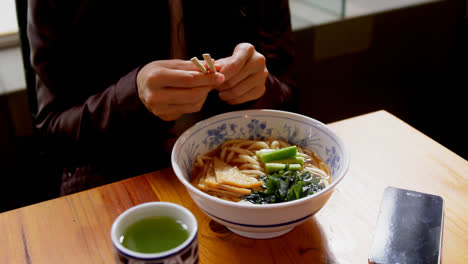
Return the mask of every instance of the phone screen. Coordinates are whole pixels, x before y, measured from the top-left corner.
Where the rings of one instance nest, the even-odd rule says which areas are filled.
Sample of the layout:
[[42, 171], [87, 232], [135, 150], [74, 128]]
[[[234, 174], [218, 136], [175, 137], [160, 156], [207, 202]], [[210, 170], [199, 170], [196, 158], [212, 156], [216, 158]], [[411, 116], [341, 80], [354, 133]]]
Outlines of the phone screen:
[[441, 240], [442, 236], [443, 218], [443, 200], [440, 196], [423, 193], [391, 187], [387, 187], [384, 193], [378, 218], [372, 246], [369, 257], [369, 263], [402, 264], [407, 263], [416, 264], [420, 263], [425, 264], [440, 263]]

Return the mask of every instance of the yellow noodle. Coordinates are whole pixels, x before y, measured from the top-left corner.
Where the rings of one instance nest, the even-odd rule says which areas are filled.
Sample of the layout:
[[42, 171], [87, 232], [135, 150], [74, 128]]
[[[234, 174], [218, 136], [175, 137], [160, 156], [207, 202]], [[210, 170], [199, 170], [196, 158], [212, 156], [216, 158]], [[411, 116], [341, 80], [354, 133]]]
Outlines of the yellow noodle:
[[253, 152], [247, 149], [240, 148], [240, 147], [233, 146], [229, 148], [229, 150], [237, 153], [240, 154], [248, 155], [252, 156], [256, 155]]
[[248, 140], [244, 140], [246, 141], [235, 143], [237, 144], [234, 144], [232, 145], [240, 148], [245, 148], [247, 149], [250, 148], [245, 146], [251, 146], [249, 145], [255, 144], [256, 141]]
[[316, 167], [308, 166], [304, 166], [304, 168], [303, 169], [315, 174], [319, 176], [324, 179], [328, 180], [329, 179], [329, 175], [328, 175], [322, 170]]
[[202, 167], [204, 166], [204, 160], [211, 160], [212, 158], [208, 156], [202, 155], [200, 155], [196, 157], [196, 161], [195, 166]]
[[326, 180], [322, 179], [321, 182], [324, 186], [326, 188], [329, 184], [330, 183]]
[[273, 149], [279, 149], [280, 145], [278, 141], [274, 141], [270, 144], [270, 148]]
[[289, 143], [283, 140], [278, 140], [279, 144], [280, 144], [281, 148], [283, 148], [291, 146]]
[[266, 149], [270, 148], [268, 144], [262, 141], [256, 141], [256, 142], [249, 146], [248, 148], [249, 150], [258, 149], [256, 150], [261, 149]]
[[221, 150], [220, 155], [220, 159], [224, 161], [226, 161], [226, 154], [227, 148], [224, 148], [224, 146]]
[[248, 163], [246, 163], [242, 165], [238, 168], [242, 170], [249, 169], [262, 170], [264, 169], [260, 166], [255, 164]]
[[265, 173], [263, 171], [259, 170], [239, 170], [243, 173], [250, 176], [250, 175], [254, 175], [258, 177], [254, 177], [257, 178], [259, 177], [257, 176], [265, 175]]
[[[232, 163], [243, 163], [247, 162], [246, 160], [242, 158], [237, 157], [233, 159], [229, 162]], [[249, 162], [248, 164], [250, 164]], [[253, 165], [255, 165], [254, 163]]]
[[260, 163], [256, 160], [256, 156], [253, 157], [251, 156], [241, 154], [240, 156], [239, 154], [239, 158], [243, 160], [245, 161], [243, 162], [247, 162], [253, 164], [261, 166], [260, 165]]
[[331, 174], [331, 173], [330, 169], [323, 160], [319, 162], [320, 167], [321, 167], [330, 178]]
[[300, 152], [298, 152], [298, 156], [299, 156], [306, 159], [311, 159], [311, 156], [308, 155], [304, 153]]
[[229, 152], [229, 153], [225, 161], [226, 162], [228, 163], [233, 159], [235, 152]]

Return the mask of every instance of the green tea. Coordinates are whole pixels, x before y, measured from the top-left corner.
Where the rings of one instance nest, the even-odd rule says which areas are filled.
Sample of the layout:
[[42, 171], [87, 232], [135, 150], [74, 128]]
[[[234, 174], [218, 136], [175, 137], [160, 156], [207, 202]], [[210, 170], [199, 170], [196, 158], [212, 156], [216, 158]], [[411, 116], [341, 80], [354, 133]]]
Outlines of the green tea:
[[184, 242], [188, 238], [189, 234], [187, 227], [182, 221], [167, 217], [150, 217], [138, 221], [129, 226], [124, 232], [120, 239], [122, 245], [131, 250], [143, 253], [156, 253], [166, 251], [176, 247]]

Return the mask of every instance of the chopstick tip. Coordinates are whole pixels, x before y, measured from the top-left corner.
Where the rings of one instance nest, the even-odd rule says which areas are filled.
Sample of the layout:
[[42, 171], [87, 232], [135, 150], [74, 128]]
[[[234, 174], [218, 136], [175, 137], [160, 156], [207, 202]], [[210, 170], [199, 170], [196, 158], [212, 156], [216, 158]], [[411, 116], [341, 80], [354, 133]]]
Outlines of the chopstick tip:
[[202, 55], [205, 61], [209, 67], [211, 71], [211, 72], [216, 73], [217, 71], [211, 57], [209, 53], [206, 53], [202, 54]]
[[190, 59], [190, 60], [198, 69], [204, 73], [208, 73], [208, 71], [206, 69], [201, 63], [196, 56]]

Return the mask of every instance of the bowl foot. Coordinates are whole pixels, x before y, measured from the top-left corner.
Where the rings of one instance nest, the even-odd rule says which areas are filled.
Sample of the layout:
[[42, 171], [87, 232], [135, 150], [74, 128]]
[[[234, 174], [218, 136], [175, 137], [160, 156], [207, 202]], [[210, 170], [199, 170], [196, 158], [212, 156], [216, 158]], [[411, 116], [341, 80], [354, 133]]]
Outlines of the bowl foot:
[[238, 235], [250, 238], [257, 239], [267, 239], [277, 237], [287, 233], [293, 229], [295, 227], [279, 231], [274, 232], [262, 233], [250, 232], [242, 231], [226, 227], [234, 233], [238, 234]]

